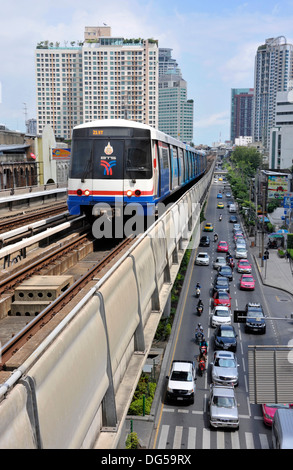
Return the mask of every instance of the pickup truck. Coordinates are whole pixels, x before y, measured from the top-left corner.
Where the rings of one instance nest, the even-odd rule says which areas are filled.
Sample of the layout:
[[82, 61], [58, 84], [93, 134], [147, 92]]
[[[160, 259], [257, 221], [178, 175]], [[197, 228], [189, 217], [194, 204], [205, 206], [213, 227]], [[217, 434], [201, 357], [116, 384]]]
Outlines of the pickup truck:
[[168, 379], [167, 392], [167, 400], [190, 401], [188, 402], [194, 403], [194, 398], [196, 386], [196, 369], [194, 361], [180, 360], [174, 360], [172, 363], [170, 376], [165, 377]]

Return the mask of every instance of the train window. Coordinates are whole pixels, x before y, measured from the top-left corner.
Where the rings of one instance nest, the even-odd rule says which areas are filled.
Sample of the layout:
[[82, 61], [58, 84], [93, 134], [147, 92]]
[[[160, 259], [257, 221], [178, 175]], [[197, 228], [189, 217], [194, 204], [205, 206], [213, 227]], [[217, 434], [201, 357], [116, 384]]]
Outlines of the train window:
[[131, 140], [125, 140], [125, 177], [135, 179], [150, 179], [152, 176], [152, 170], [151, 153], [150, 140], [136, 139]]
[[87, 140], [74, 140], [72, 147], [71, 153], [70, 172], [70, 178], [86, 178], [88, 173], [91, 172], [92, 163], [91, 146], [91, 142]]

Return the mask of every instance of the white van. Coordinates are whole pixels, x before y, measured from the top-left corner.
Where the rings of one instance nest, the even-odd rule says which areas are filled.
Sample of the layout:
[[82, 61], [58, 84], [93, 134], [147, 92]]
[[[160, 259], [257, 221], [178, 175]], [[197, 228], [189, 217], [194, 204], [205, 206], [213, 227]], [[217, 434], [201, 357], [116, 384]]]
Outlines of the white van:
[[285, 409], [277, 409], [274, 415], [272, 426], [272, 445], [273, 449], [293, 449], [293, 409]]
[[229, 212], [231, 213], [235, 213], [236, 211], [236, 205], [234, 204], [230, 204], [229, 208]]

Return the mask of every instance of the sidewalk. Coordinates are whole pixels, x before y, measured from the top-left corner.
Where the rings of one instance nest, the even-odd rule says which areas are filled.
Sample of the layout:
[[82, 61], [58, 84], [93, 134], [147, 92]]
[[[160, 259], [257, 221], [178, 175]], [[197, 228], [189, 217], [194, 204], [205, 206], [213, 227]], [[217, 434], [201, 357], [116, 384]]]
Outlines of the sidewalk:
[[[269, 260], [262, 260], [261, 255], [261, 249], [259, 246], [255, 246], [254, 241], [255, 241], [254, 237], [248, 237], [249, 243], [248, 247], [253, 257], [255, 262], [263, 284], [269, 286], [284, 290], [293, 296], [293, 260], [289, 260], [286, 258], [281, 258], [278, 256], [277, 249], [269, 249]], [[264, 247], [267, 244], [265, 240]]]

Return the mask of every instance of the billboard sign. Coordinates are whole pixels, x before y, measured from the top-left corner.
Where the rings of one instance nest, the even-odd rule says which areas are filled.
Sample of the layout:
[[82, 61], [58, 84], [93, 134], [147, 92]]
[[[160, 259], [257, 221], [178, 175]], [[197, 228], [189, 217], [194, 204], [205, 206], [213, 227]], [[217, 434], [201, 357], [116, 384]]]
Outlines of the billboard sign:
[[271, 199], [282, 199], [284, 198], [284, 194], [288, 192], [289, 188], [289, 181], [288, 176], [287, 174], [281, 175], [283, 174], [280, 174], [276, 175], [268, 175], [268, 198]]

